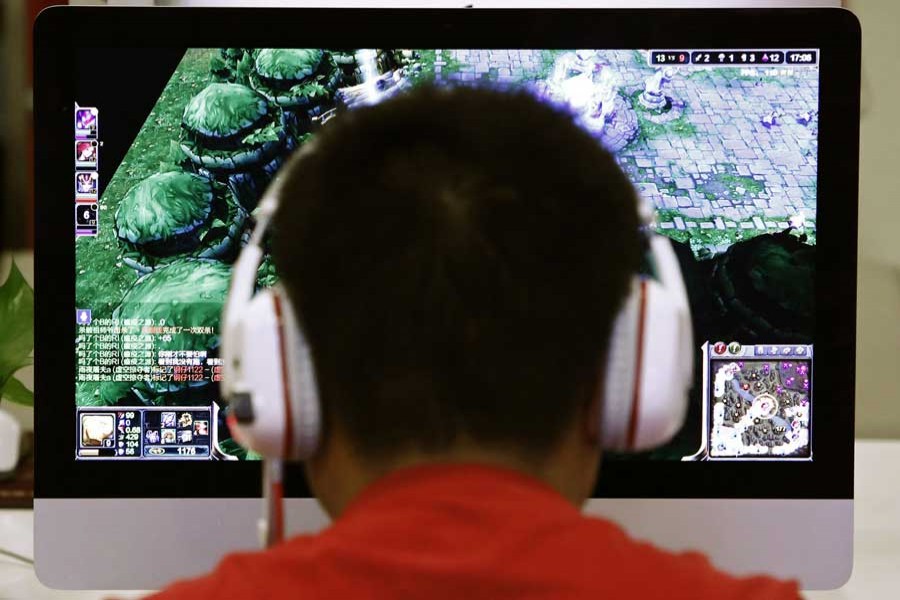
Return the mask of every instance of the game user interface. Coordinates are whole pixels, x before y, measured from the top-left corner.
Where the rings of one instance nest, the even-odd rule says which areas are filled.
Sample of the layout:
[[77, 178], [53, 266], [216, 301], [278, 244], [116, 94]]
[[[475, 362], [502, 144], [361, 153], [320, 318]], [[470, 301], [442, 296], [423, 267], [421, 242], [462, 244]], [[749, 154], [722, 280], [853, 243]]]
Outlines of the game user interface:
[[[186, 50], [119, 165], [101, 162], [103, 117], [122, 107], [76, 105], [73, 114], [76, 266], [76, 460], [251, 460], [259, 457], [237, 445], [227, 425], [228, 406], [221, 399], [220, 318], [234, 260], [249, 239], [258, 200], [287, 157], [348, 111], [385, 100], [423, 84], [517, 88], [569, 111], [614, 157], [655, 212], [653, 230], [671, 239], [685, 279], [692, 310], [698, 376], [684, 427], [666, 447], [620, 460], [812, 460], [813, 346], [816, 227], [819, 52], [813, 48], [596, 50], [195, 48]], [[258, 270], [258, 288], [274, 285], [278, 276], [268, 255]], [[111, 173], [104, 190], [98, 187], [100, 165]]]

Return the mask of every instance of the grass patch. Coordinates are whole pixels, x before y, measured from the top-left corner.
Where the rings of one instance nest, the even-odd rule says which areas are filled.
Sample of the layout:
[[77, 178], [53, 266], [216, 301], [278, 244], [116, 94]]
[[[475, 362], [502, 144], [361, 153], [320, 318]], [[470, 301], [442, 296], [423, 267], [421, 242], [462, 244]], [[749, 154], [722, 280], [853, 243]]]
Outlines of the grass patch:
[[[410, 78], [414, 83], [432, 82], [436, 78], [435, 64], [437, 60], [437, 55], [435, 49], [424, 49], [422, 50], [417, 50], [419, 57], [418, 61], [421, 65], [421, 70], [411, 73]], [[441, 60], [444, 64], [441, 68], [441, 75], [445, 79], [461, 70], [461, 63], [454, 57], [453, 57], [450, 50], [443, 50], [441, 56]]]
[[536, 80], [547, 79], [552, 75], [557, 58], [563, 54], [569, 52], [568, 50], [546, 50], [541, 50], [540, 59], [540, 65], [537, 70], [523, 75], [523, 80]]
[[[421, 69], [417, 72], [410, 72], [410, 78], [412, 81], [417, 83], [421, 80], [430, 81], [435, 77], [436, 50], [432, 49], [427, 50], [418, 50], [420, 57], [418, 62], [421, 64]], [[442, 72], [443, 74], [445, 68], [442, 66]]]
[[719, 180], [726, 184], [730, 188], [734, 188], [741, 187], [751, 194], [757, 195], [765, 190], [765, 187], [763, 183], [749, 176], [739, 176], [727, 174], [720, 176]]
[[638, 113], [639, 128], [638, 139], [645, 141], [659, 138], [665, 136], [667, 132], [665, 126], [646, 119], [639, 111]]
[[764, 184], [752, 177], [736, 175], [732, 173], [714, 175], [704, 183], [697, 185], [697, 191], [707, 199], [713, 201], [723, 197], [728, 199], [752, 197], [757, 197], [766, 189]]
[[636, 50], [632, 50], [632, 55], [634, 62], [635, 67], [653, 71], [656, 69], [648, 63], [648, 55], [644, 51]]
[[656, 123], [648, 118], [653, 113], [642, 106], [639, 99], [644, 90], [638, 90], [628, 95], [623, 94], [630, 102], [636, 113], [639, 124], [639, 131], [637, 139], [645, 141], [671, 135], [682, 137], [692, 137], [696, 135], [696, 127], [687, 119], [687, 112], [683, 112], [677, 119], [663, 123]]
[[171, 141], [179, 138], [181, 119], [184, 107], [191, 98], [209, 83], [209, 61], [214, 49], [190, 49], [177, 67], [105, 190], [101, 190], [99, 218], [99, 235], [93, 238], [83, 237], [76, 241], [76, 306], [92, 309], [94, 318], [109, 318], [126, 291], [137, 278], [135, 271], [121, 262], [121, 249], [115, 234], [114, 216], [120, 200], [131, 187], [143, 179], [159, 171], [160, 164], [168, 160]]
[[442, 75], [448, 76], [460, 72], [462, 65], [454, 56], [446, 53], [442, 53], [442, 59], [445, 63], [442, 69]]
[[[657, 188], [660, 192], [671, 196], [675, 196], [678, 189], [674, 182], [661, 182], [656, 184]], [[659, 212], [664, 212], [663, 210]], [[676, 210], [672, 212], [677, 212]]]
[[[722, 229], [709, 228], [705, 230], [698, 225], [702, 222], [708, 223], [713, 221], [709, 218], [693, 218], [684, 216], [678, 209], [661, 209], [656, 212], [657, 223], [674, 222], [675, 217], [681, 217], [685, 224], [692, 222], [697, 223], [697, 227], [682, 229], [658, 229], [657, 232], [678, 242], [688, 244], [696, 257], [702, 259], [711, 256], [710, 248], [719, 248], [732, 245], [737, 242], [744, 241], [765, 233], [775, 233], [783, 229], [777, 228], [763, 230], [753, 229], [741, 229], [741, 223], [752, 222], [755, 216], [765, 221], [786, 222], [789, 217], [767, 217], [762, 214], [757, 214], [740, 221], [736, 221], [737, 227]], [[816, 245], [815, 220], [807, 220], [805, 229], [806, 243]], [[793, 234], [799, 237], [801, 233], [794, 230]], [[732, 220], [722, 217], [725, 222]]]
[[686, 119], [685, 114], [682, 114], [679, 118], [669, 122], [666, 126], [668, 131], [682, 137], [691, 137], [696, 135], [696, 127]]

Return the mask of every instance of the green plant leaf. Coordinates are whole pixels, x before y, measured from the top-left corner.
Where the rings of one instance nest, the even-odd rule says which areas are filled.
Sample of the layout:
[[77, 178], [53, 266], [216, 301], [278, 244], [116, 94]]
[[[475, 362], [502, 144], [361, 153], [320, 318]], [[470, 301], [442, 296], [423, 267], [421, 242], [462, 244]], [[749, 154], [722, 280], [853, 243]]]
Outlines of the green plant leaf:
[[219, 449], [226, 454], [234, 456], [241, 460], [262, 460], [262, 456], [239, 445], [233, 438], [227, 438], [218, 442]]
[[253, 69], [253, 60], [250, 54], [244, 54], [244, 56], [238, 61], [235, 69], [236, 73], [236, 80], [241, 83], [249, 83], [249, 77]]
[[318, 96], [327, 96], [328, 90], [321, 84], [314, 81], [312, 82], [305, 82], [301, 84], [293, 86], [290, 90], [291, 94], [297, 96], [304, 96], [310, 98], [314, 98]]
[[178, 165], [187, 159], [187, 155], [182, 148], [180, 143], [174, 140], [170, 140], [169, 147], [165, 161], [174, 165]]
[[214, 73], [218, 73], [223, 71], [228, 67], [222, 57], [214, 55], [210, 59], [210, 71]]
[[13, 261], [8, 279], [0, 287], [0, 386], [4, 385], [18, 369], [31, 363], [30, 355], [34, 344], [33, 328], [34, 308], [34, 295], [32, 289], [25, 280], [14, 261]]
[[17, 378], [10, 377], [2, 389], [0, 389], [0, 399], [26, 406], [33, 406], [34, 402], [34, 396], [32, 391], [27, 389]]
[[133, 383], [127, 382], [107, 381], [100, 384], [99, 388], [98, 399], [100, 404], [107, 406], [115, 405], [120, 399], [124, 398], [131, 389]]
[[242, 140], [242, 143], [247, 145], [262, 144], [268, 142], [279, 141], [279, 133], [281, 130], [281, 125], [273, 122], [264, 127], [251, 133]]

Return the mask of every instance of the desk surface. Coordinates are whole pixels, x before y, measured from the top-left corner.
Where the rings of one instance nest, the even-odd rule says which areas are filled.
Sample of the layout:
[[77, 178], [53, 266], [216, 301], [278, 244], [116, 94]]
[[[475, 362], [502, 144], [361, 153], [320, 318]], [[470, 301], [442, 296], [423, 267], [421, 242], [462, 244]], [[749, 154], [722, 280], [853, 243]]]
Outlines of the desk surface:
[[[824, 592], [811, 592], [804, 595], [810, 600], [875, 600], [896, 598], [900, 589], [900, 501], [900, 477], [896, 476], [900, 458], [900, 441], [867, 441], [856, 443], [855, 478], [854, 571], [849, 583], [839, 590]], [[37, 579], [32, 568], [0, 555], [0, 600], [42, 600], [49, 599], [94, 600], [111, 597], [127, 600], [142, 597], [142, 592], [55, 591], [44, 588]], [[0, 547], [27, 556], [33, 556], [33, 514], [31, 510], [0, 509]]]

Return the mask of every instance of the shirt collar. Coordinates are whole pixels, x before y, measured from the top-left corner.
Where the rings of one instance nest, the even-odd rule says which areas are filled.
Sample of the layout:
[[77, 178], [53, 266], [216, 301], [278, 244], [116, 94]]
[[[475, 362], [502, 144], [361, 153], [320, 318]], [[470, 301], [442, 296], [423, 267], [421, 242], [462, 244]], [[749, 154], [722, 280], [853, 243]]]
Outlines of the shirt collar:
[[579, 514], [579, 510], [554, 488], [536, 477], [515, 469], [472, 462], [432, 463], [397, 469], [386, 474], [367, 486], [349, 503], [339, 521], [375, 507], [388, 506], [396, 502], [406, 502], [420, 498], [490, 497], [502, 493], [509, 497], [523, 500], [548, 508]]

